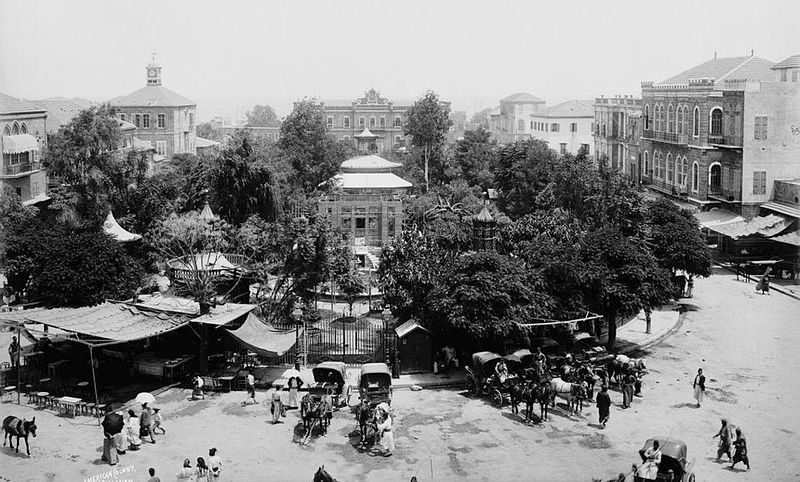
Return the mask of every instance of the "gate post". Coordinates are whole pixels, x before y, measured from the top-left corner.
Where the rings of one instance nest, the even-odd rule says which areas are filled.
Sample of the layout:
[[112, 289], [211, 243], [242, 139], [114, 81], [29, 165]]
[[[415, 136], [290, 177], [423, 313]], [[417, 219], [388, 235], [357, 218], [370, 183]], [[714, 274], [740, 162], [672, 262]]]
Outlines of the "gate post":
[[390, 315], [390, 311], [387, 309], [382, 310], [383, 332], [384, 330], [383, 338], [384, 352], [385, 358], [385, 362], [388, 366], [390, 363], [390, 339], [388, 327], [389, 322], [386, 315]]

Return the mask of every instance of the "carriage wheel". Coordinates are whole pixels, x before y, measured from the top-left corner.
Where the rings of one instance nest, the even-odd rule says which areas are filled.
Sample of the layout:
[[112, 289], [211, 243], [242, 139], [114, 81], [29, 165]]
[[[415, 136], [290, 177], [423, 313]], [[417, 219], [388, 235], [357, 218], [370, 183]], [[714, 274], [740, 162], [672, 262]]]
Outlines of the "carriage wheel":
[[503, 403], [503, 395], [500, 391], [500, 390], [495, 388], [491, 392], [491, 398], [492, 404], [498, 407], [502, 407]]
[[688, 482], [695, 482], [695, 474], [691, 473], [693, 474], [689, 474], [687, 481]]
[[479, 390], [477, 382], [473, 376], [468, 374], [465, 378], [466, 391], [477, 396], [479, 394]]

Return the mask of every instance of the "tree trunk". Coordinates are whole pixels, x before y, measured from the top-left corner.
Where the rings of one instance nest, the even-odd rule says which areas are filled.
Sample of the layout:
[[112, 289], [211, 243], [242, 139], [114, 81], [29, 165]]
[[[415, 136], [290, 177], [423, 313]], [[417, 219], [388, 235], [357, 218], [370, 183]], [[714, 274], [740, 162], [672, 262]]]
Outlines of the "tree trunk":
[[609, 352], [614, 350], [616, 339], [616, 329], [617, 331], [616, 322], [616, 312], [610, 312], [612, 313], [607, 313], [604, 317], [608, 325], [608, 338], [606, 347]]
[[429, 147], [426, 145], [424, 149], [424, 175], [426, 187], [426, 192], [428, 192], [429, 188]]
[[208, 357], [210, 346], [210, 333], [207, 325], [203, 323], [198, 323], [197, 326], [200, 337], [200, 341], [198, 351], [198, 361], [197, 366], [199, 373], [204, 374], [208, 373]]
[[648, 308], [645, 309], [646, 323], [646, 334], [651, 334], [651, 316], [652, 310]]

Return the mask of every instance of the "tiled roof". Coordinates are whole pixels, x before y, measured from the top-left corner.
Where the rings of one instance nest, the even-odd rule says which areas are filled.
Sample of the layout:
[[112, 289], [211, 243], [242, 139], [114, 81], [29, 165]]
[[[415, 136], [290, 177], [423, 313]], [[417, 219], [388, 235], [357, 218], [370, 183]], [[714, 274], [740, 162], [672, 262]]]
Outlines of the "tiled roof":
[[31, 102], [42, 107], [47, 110], [47, 121], [48, 131], [53, 132], [57, 131], [60, 127], [69, 123], [80, 111], [91, 107], [92, 103], [86, 99], [76, 98], [71, 99], [63, 98], [50, 98], [41, 100], [33, 100]]
[[172, 91], [162, 86], [151, 85], [143, 87], [127, 95], [114, 98], [108, 101], [114, 106], [134, 106], [138, 107], [155, 106], [171, 107], [184, 106], [195, 106], [195, 102]]
[[773, 70], [791, 68], [800, 68], [800, 55], [796, 55], [789, 57], [776, 64], [772, 68]]
[[561, 103], [531, 114], [534, 117], [559, 118], [565, 118], [594, 117], [594, 100], [572, 100]]
[[718, 81], [729, 79], [760, 80], [772, 80], [774, 76], [771, 70], [773, 63], [763, 58], [752, 56], [738, 57], [716, 58], [705, 62], [680, 73], [661, 82], [658, 84], [687, 84], [690, 80], [704, 78], [712, 78]]
[[546, 103], [543, 99], [537, 97], [529, 93], [519, 92], [521, 93], [515, 93], [501, 99], [500, 102], [525, 103]]
[[34, 103], [13, 97], [6, 94], [0, 93], [0, 114], [6, 114], [24, 112], [40, 112], [45, 110], [44, 108]]

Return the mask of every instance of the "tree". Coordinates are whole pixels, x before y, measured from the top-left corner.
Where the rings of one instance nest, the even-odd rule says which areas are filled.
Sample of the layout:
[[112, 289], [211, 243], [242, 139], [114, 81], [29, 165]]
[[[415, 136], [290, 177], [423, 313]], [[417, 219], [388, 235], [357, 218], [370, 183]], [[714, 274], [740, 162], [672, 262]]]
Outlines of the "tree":
[[336, 290], [349, 305], [350, 318], [353, 316], [353, 305], [358, 298], [366, 289], [360, 275], [354, 267], [350, 267], [347, 271], [336, 278]]
[[337, 172], [341, 162], [355, 154], [355, 150], [348, 144], [337, 142], [333, 137], [326, 134], [326, 127], [320, 105], [308, 99], [297, 103], [293, 111], [286, 118], [281, 125], [281, 137], [278, 143], [283, 155], [291, 166], [293, 171], [289, 181], [295, 187], [302, 189], [308, 193], [315, 191], [319, 185], [329, 180]]
[[268, 105], [255, 105], [252, 110], [246, 113], [247, 122], [246, 127], [276, 127], [281, 125], [280, 121], [272, 107]]
[[211, 162], [208, 173], [211, 192], [211, 204], [220, 215], [234, 225], [239, 225], [254, 213], [268, 220], [274, 220], [279, 215], [281, 208], [272, 174], [266, 164], [266, 160], [260, 157], [247, 131], [237, 131], [225, 144], [217, 158]]
[[447, 109], [443, 107], [437, 94], [432, 91], [428, 91], [407, 111], [407, 118], [404, 128], [404, 134], [412, 137], [412, 145], [422, 149], [424, 162], [424, 175], [426, 186], [426, 190], [429, 189], [429, 169], [431, 158], [436, 159], [436, 154], [440, 152], [447, 132], [452, 125]]
[[696, 220], [691, 213], [680, 208], [672, 202], [662, 198], [648, 202], [646, 206], [647, 224], [647, 238], [654, 255], [662, 266], [674, 273], [678, 269], [691, 275], [704, 277], [711, 276], [711, 257]]
[[495, 142], [491, 140], [491, 134], [479, 127], [476, 131], [469, 130], [464, 133], [464, 137], [456, 142], [454, 156], [455, 164], [460, 172], [460, 176], [471, 186], [479, 186], [484, 190], [494, 186], [494, 175], [492, 171], [495, 167]]
[[8, 238], [6, 272], [14, 290], [18, 292], [27, 291], [27, 301], [40, 301], [47, 307], [77, 307], [95, 305], [107, 299], [129, 299], [141, 280], [141, 269], [127, 253], [120, 243], [103, 232], [81, 229], [73, 229], [64, 225], [35, 219], [29, 222]]
[[203, 138], [216, 141], [221, 141], [224, 137], [219, 129], [215, 128], [213, 124], [209, 122], [197, 124], [196, 131], [196, 135]]
[[497, 165], [495, 173], [495, 183], [500, 191], [499, 205], [503, 211], [513, 219], [529, 214], [538, 208], [537, 197], [548, 185], [552, 179], [552, 168], [558, 156], [544, 141], [536, 139], [515, 142], [500, 149], [497, 155]]
[[109, 196], [115, 190], [127, 187], [129, 179], [113, 179], [109, 176], [114, 171], [136, 176], [141, 168], [136, 159], [124, 155], [119, 149], [121, 136], [114, 109], [107, 104], [99, 107], [94, 106], [82, 111], [50, 138], [43, 159], [43, 163], [49, 175], [68, 185], [76, 195], [74, 208], [81, 217], [91, 222], [100, 223], [107, 213]]
[[5, 266], [5, 256], [9, 238], [19, 226], [24, 226], [34, 218], [38, 213], [38, 209], [32, 206], [27, 206], [23, 205], [20, 198], [12, 187], [5, 183], [0, 183], [0, 267]]

